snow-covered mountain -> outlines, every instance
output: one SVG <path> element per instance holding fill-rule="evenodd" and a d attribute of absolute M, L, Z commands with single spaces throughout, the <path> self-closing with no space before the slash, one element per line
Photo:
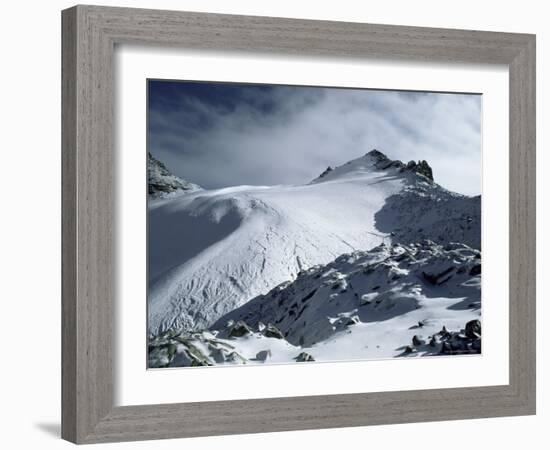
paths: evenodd
<path fill-rule="evenodd" d="M 399 242 L 406 245 L 428 237 L 437 243 L 462 242 L 476 249 L 480 249 L 480 198 L 464 196 L 449 192 L 434 182 L 431 169 L 425 161 L 407 164 L 389 159 L 380 152 L 374 150 L 359 158 L 325 172 L 308 184 L 288 186 L 240 186 L 214 190 L 202 190 L 168 198 L 157 198 L 149 202 L 149 267 L 148 328 L 151 336 L 171 330 L 202 330 L 210 327 L 223 316 L 284 282 L 295 280 L 298 274 L 318 265 L 329 264 L 341 255 L 367 250 L 384 243 Z"/>
<path fill-rule="evenodd" d="M 481 252 L 462 244 L 437 245 L 430 240 L 411 245 L 382 244 L 369 251 L 358 251 L 342 255 L 326 265 L 315 266 L 301 272 L 294 281 L 289 281 L 254 299 L 223 317 L 206 332 L 197 333 L 173 332 L 158 337 L 151 342 L 150 363 L 151 367 L 191 365 L 277 363 L 297 361 L 327 361 L 425 355 L 479 353 L 481 349 L 480 299 L 481 277 Z"/>
<path fill-rule="evenodd" d="M 195 192 L 202 189 L 201 187 L 195 184 L 183 180 L 170 172 L 162 162 L 153 157 L 151 153 L 148 153 L 147 169 L 148 181 L 148 194 L 153 197 L 165 197 L 181 193 Z"/>

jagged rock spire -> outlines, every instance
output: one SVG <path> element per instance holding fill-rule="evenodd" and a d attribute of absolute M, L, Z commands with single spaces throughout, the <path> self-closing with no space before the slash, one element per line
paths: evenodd
<path fill-rule="evenodd" d="M 433 182 L 434 181 L 432 168 L 429 165 L 426 160 L 421 160 L 417 162 L 411 160 L 407 164 L 405 168 L 418 174 L 423 176 L 429 180 Z"/>

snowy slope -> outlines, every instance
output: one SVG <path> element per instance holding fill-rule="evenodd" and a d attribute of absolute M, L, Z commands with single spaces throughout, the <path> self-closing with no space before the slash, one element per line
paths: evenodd
<path fill-rule="evenodd" d="M 266 293 L 279 284 L 294 279 L 299 272 L 319 264 L 327 264 L 342 254 L 371 248 L 404 237 L 406 242 L 412 242 L 417 229 L 407 222 L 415 213 L 414 205 L 433 209 L 434 205 L 443 206 L 440 213 L 422 215 L 422 227 L 431 235 L 441 234 L 442 241 L 458 240 L 479 248 L 479 229 L 472 225 L 465 231 L 458 224 L 455 231 L 451 218 L 464 216 L 465 227 L 479 218 L 479 200 L 450 193 L 432 182 L 429 165 L 391 161 L 379 152 L 374 151 L 327 172 L 307 185 L 262 187 L 244 186 L 194 192 L 172 198 L 157 199 L 149 203 L 149 270 L 148 325 L 151 335 L 171 329 L 200 330 L 210 326 L 221 317 L 255 297 Z M 399 205 L 401 196 L 407 196 L 405 204 Z"/>
<path fill-rule="evenodd" d="M 383 358 L 402 356 L 477 353 L 481 352 L 480 301 L 481 269 L 480 251 L 461 244 L 450 244 L 444 247 L 427 240 L 414 245 L 381 245 L 369 251 L 360 251 L 342 255 L 327 265 L 315 266 L 300 273 L 295 281 L 284 283 L 265 295 L 257 297 L 219 320 L 209 332 L 166 335 L 153 342 L 154 351 L 150 352 L 150 366 L 187 366 L 191 365 L 275 363 L 292 362 L 303 352 L 316 361 Z M 171 342 L 173 355 L 167 354 Z M 193 348 L 193 357 L 188 351 Z"/>

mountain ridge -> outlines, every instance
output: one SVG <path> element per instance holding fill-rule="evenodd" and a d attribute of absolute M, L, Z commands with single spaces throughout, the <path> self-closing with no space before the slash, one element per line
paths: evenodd
<path fill-rule="evenodd" d="M 156 334 L 174 328 L 194 330 L 208 328 L 218 319 L 253 298 L 266 293 L 282 282 L 294 280 L 300 272 L 318 264 L 326 264 L 345 253 L 370 249 L 382 243 L 413 242 L 424 236 L 433 237 L 438 245 L 458 240 L 479 249 L 480 233 L 476 226 L 480 218 L 480 200 L 446 191 L 433 181 L 433 172 L 426 161 L 405 164 L 388 158 L 376 149 L 365 155 L 331 170 L 305 185 L 261 187 L 257 186 L 238 186 L 214 190 L 199 190 L 149 203 L 149 333 Z"/>
<path fill-rule="evenodd" d="M 405 164 L 399 160 L 392 160 L 383 153 L 376 149 L 373 149 L 365 154 L 336 167 L 329 166 L 315 179 L 309 183 L 323 182 L 351 174 L 359 174 L 363 171 L 372 170 L 378 170 L 383 171 L 392 168 L 398 169 L 399 173 L 408 172 L 413 173 L 424 178 L 430 182 L 434 182 L 433 172 L 427 161 L 423 160 L 416 162 L 412 160 Z"/>

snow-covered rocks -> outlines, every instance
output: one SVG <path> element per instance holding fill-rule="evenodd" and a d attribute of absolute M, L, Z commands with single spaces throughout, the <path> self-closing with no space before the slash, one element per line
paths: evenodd
<path fill-rule="evenodd" d="M 433 172 L 427 161 L 423 160 L 418 162 L 410 161 L 406 164 L 398 160 L 392 160 L 380 151 L 373 149 L 364 155 L 335 168 L 328 166 L 326 170 L 319 175 L 312 183 L 328 181 L 345 176 L 352 176 L 365 171 L 393 171 L 399 173 L 407 172 L 418 175 L 424 180 L 429 182 L 433 182 Z"/>
<path fill-rule="evenodd" d="M 148 153 L 147 167 L 148 183 L 148 192 L 150 196 L 156 198 L 161 197 L 161 198 L 179 193 L 187 193 L 201 190 L 200 186 L 183 180 L 170 172 L 163 163 L 152 156 L 151 153 Z"/>
<path fill-rule="evenodd" d="M 311 362 L 315 361 L 315 360 L 312 355 L 309 354 L 305 352 L 302 352 L 295 358 L 296 362 Z"/>
<path fill-rule="evenodd" d="M 148 350 L 148 368 L 193 367 L 219 365 L 235 365 L 250 364 L 283 363 L 293 362 L 300 354 L 300 348 L 293 346 L 277 334 L 271 335 L 265 330 L 253 329 L 243 322 L 239 324 L 230 324 L 221 330 L 196 332 L 188 332 L 184 330 L 171 330 L 150 339 Z M 237 336 L 231 333 L 236 325 L 245 332 Z M 272 331 L 277 331 L 276 327 L 272 327 Z"/>
<path fill-rule="evenodd" d="M 428 331 L 445 324 L 447 319 L 456 316 L 452 326 L 466 318 L 471 319 L 479 317 L 480 305 L 480 276 L 471 274 L 473 268 L 480 264 L 480 252 L 462 244 L 439 245 L 431 241 L 425 241 L 409 245 L 381 245 L 369 251 L 360 251 L 342 255 L 328 265 L 316 266 L 301 272 L 294 282 L 278 286 L 268 293 L 251 300 L 241 307 L 221 318 L 212 328 L 216 328 L 229 320 L 244 321 L 254 328 L 261 321 L 275 324 L 291 344 L 306 347 L 325 341 L 345 329 L 367 323 L 372 328 L 375 324 L 411 316 L 410 320 L 402 331 L 408 333 L 412 324 L 422 324 L 423 330 Z M 397 335 L 400 330 L 392 329 Z"/>
<path fill-rule="evenodd" d="M 219 319 L 210 331 L 192 332 L 174 330 L 163 333 L 149 341 L 149 367 L 199 366 L 223 364 L 247 364 L 300 362 L 440 355 L 476 354 L 481 352 L 480 294 L 481 281 L 480 270 L 480 252 L 462 244 L 439 245 L 429 240 L 411 245 L 380 245 L 369 251 L 360 251 L 342 255 L 327 265 L 318 265 L 302 271 L 294 282 L 285 283 Z"/>
<path fill-rule="evenodd" d="M 403 352 L 400 356 L 412 356 L 419 355 L 423 356 L 434 355 L 453 355 L 476 354 L 481 353 L 481 323 L 478 319 L 474 319 L 466 323 L 465 328 L 454 331 L 448 331 L 445 326 L 438 332 L 429 336 L 425 339 L 417 335 L 413 336 L 411 344 L 402 347 Z"/>

